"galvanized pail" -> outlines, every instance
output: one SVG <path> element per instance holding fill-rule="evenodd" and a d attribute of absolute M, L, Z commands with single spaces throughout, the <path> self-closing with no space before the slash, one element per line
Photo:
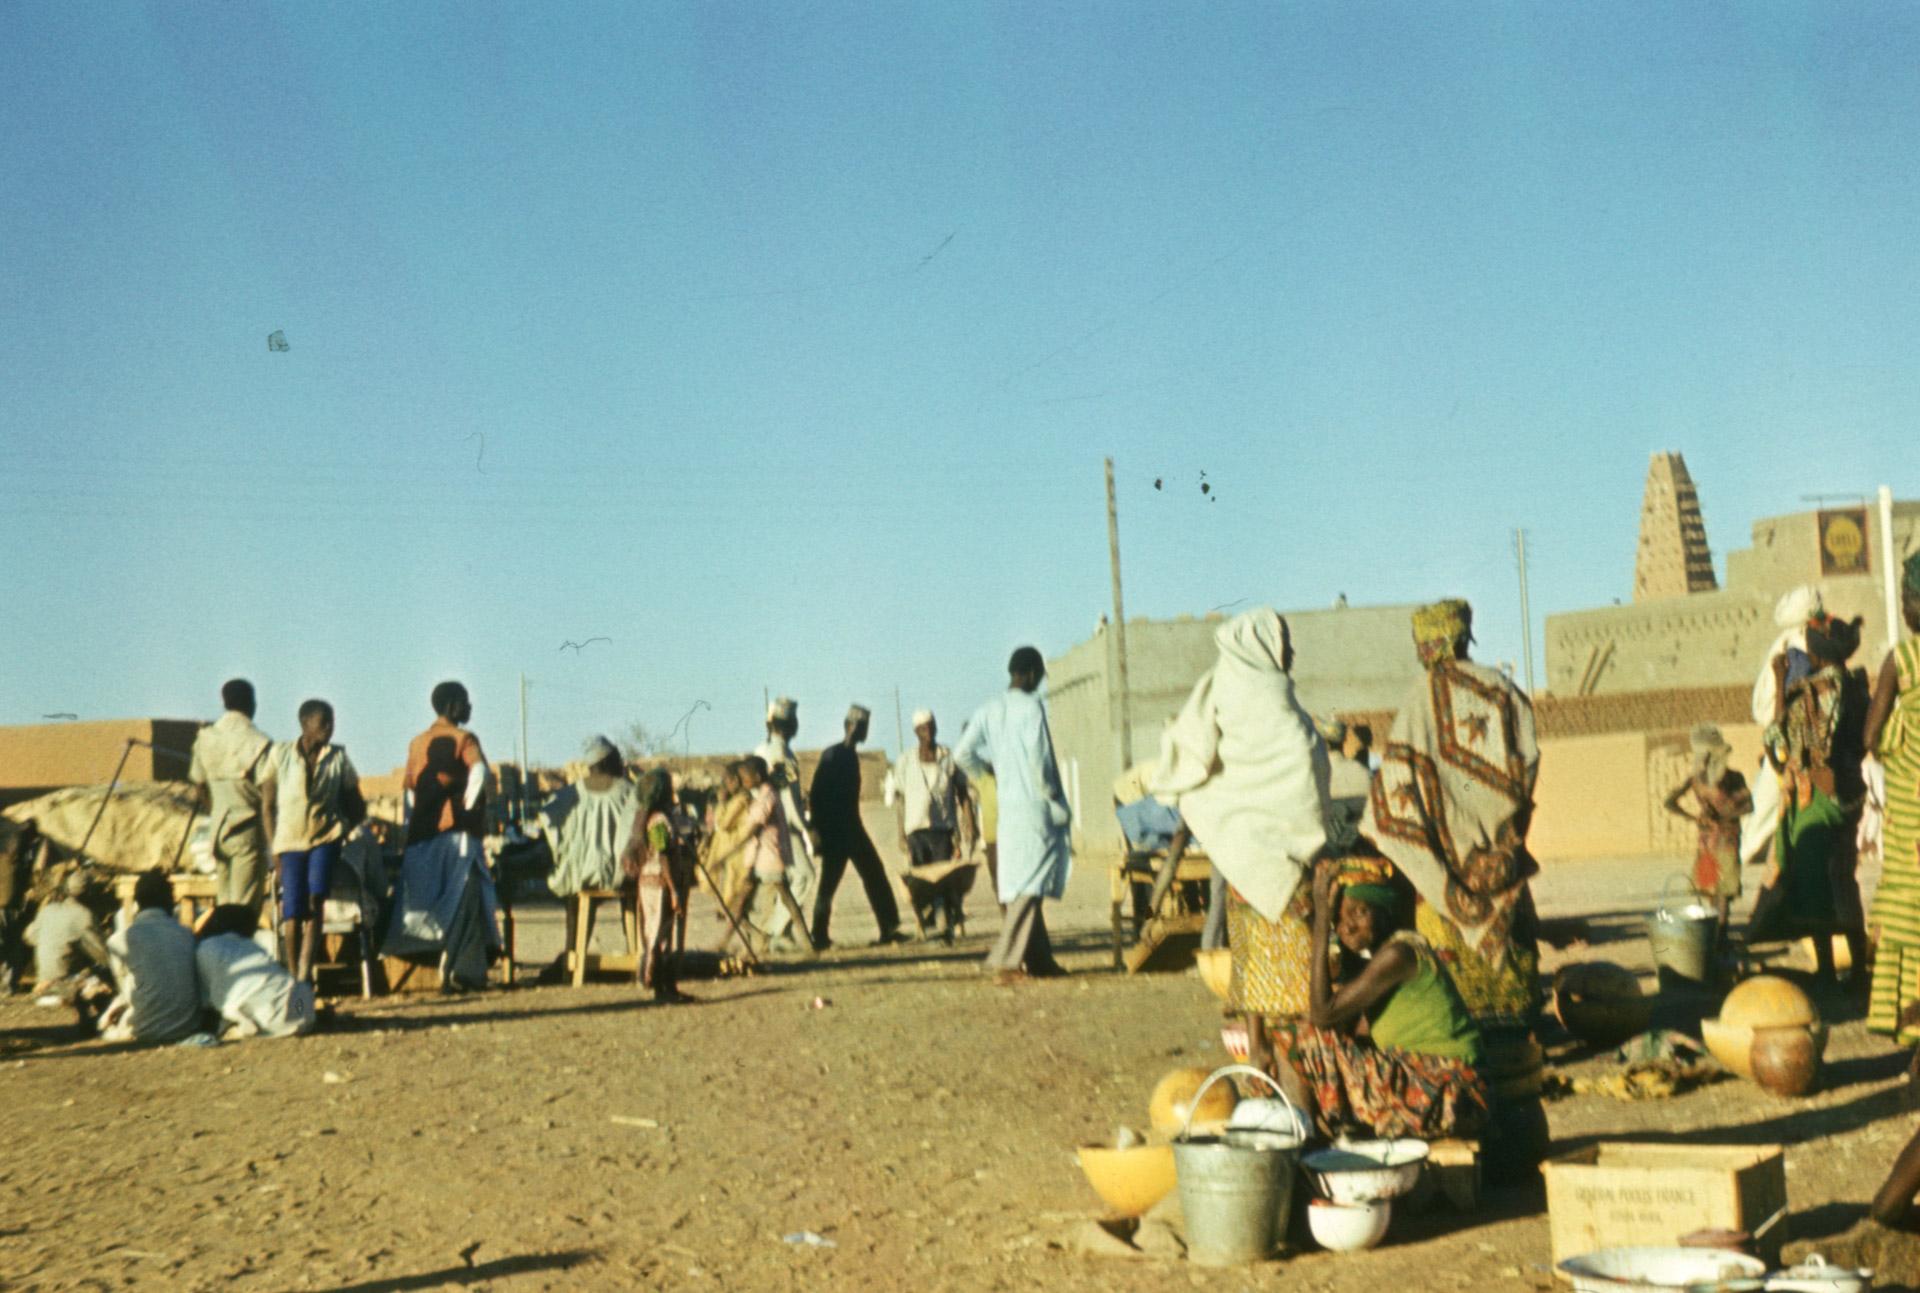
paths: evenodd
<path fill-rule="evenodd" d="M 1671 877 L 1662 893 L 1660 907 L 1644 922 L 1656 969 L 1700 985 L 1710 984 L 1714 978 L 1713 950 L 1717 940 L 1718 920 L 1716 913 L 1697 902 L 1678 908 L 1670 906 L 1668 900 L 1672 879 L 1685 877 Z"/>
<path fill-rule="evenodd" d="M 1262 1071 L 1249 1065 L 1231 1065 L 1215 1071 L 1195 1095 L 1181 1134 L 1174 1142 L 1177 1185 L 1185 1225 L 1189 1261 L 1202 1266 L 1230 1266 L 1265 1260 L 1273 1256 L 1285 1239 L 1299 1152 L 1298 1139 L 1270 1132 L 1228 1132 L 1221 1136 L 1191 1136 L 1191 1115 L 1208 1086 L 1227 1075 L 1241 1073 L 1264 1081 L 1286 1102 L 1285 1092 Z"/>

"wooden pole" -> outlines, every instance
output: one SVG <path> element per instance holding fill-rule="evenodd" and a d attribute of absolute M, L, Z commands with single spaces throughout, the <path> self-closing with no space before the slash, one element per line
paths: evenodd
<path fill-rule="evenodd" d="M 1515 530 L 1518 564 L 1522 643 L 1525 664 L 1524 673 L 1527 695 L 1532 696 L 1535 690 L 1531 638 L 1531 627 L 1526 546 L 1526 533 L 1523 527 Z"/>
<path fill-rule="evenodd" d="M 1120 760 L 1123 773 L 1133 765 L 1130 707 L 1130 690 L 1126 644 L 1126 623 L 1123 600 L 1113 458 L 1105 458 L 1105 479 L 1113 605 L 1112 630 L 1115 634 L 1115 682 L 1117 686 L 1117 696 L 1110 691 L 1110 702 L 1118 711 Z"/>
<path fill-rule="evenodd" d="M 527 679 L 523 671 L 519 677 L 520 759 L 520 782 L 517 809 L 519 823 L 524 825 L 527 819 L 527 807 L 530 796 L 530 753 L 528 731 Z"/>
<path fill-rule="evenodd" d="M 1881 545 L 1881 557 L 1887 626 L 1887 640 L 1889 652 L 1900 642 L 1902 622 L 1899 588 L 1900 575 L 1895 566 L 1893 531 L 1893 495 L 1890 487 L 1884 485 L 1879 487 L 1877 496 Z"/>

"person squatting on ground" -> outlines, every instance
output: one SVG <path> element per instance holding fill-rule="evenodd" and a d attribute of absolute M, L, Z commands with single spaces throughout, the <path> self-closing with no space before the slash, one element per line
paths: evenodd
<path fill-rule="evenodd" d="M 81 1024 L 93 1025 L 112 995 L 108 947 L 99 930 L 93 913 L 82 901 L 87 889 L 86 871 L 76 867 L 64 878 L 61 896 L 44 903 L 23 937 L 35 950 L 37 1004 L 44 1006 L 66 1005 L 75 1010 Z"/>
<path fill-rule="evenodd" d="M 791 833 L 782 799 L 769 782 L 767 764 L 756 754 L 739 763 L 739 779 L 748 802 L 742 831 L 736 840 L 714 855 L 714 862 L 725 866 L 737 853 L 745 859 L 749 885 L 736 914 L 745 926 L 745 914 L 759 891 L 764 889 L 787 915 L 793 929 L 801 933 L 800 948 L 809 958 L 818 955 L 797 898 L 789 887 L 787 876 L 791 861 Z M 763 935 L 770 947 L 771 937 Z"/>
<path fill-rule="evenodd" d="M 639 946 L 635 979 L 653 992 L 657 1001 L 676 1004 L 693 1000 L 677 989 L 674 943 L 679 896 L 674 877 L 676 866 L 672 853 L 676 845 L 670 817 L 670 782 L 665 771 L 655 769 L 642 774 L 636 786 L 636 804 L 621 861 L 622 869 L 632 889 Z"/>
<path fill-rule="evenodd" d="M 917 918 L 924 927 L 933 928 L 938 923 L 949 943 L 965 921 L 964 900 L 974 877 L 974 865 L 951 865 L 968 852 L 967 845 L 978 832 L 965 777 L 954 762 L 950 751 L 937 743 L 937 722 L 931 710 L 919 709 L 911 716 L 917 745 L 902 754 L 893 771 L 892 781 L 900 796 L 901 814 L 900 825 L 910 873 L 923 881 L 916 891 Z"/>
<path fill-rule="evenodd" d="M 1164 738 L 1153 791 L 1170 797 L 1228 886 L 1225 909 L 1231 966 L 1227 1009 L 1246 1019 L 1251 1063 L 1270 1067 L 1270 1030 L 1307 1014 L 1312 910 L 1306 870 L 1328 842 L 1330 768 L 1324 742 L 1296 696 L 1290 672 L 1294 654 L 1286 621 L 1271 608 L 1259 607 L 1228 620 L 1215 632 L 1216 662 L 1196 684 Z M 1290 1082 L 1289 1071 L 1280 1068 L 1275 1075 Z"/>
<path fill-rule="evenodd" d="M 876 946 L 904 940 L 899 912 L 885 868 L 867 832 L 860 811 L 861 776 L 857 746 L 868 736 L 870 714 L 866 708 L 853 704 L 845 717 L 843 740 L 823 751 L 809 791 L 810 822 L 818 842 L 819 877 L 813 905 L 812 937 L 818 950 L 831 948 L 830 926 L 834 897 L 849 862 L 858 873 L 879 929 Z"/>
<path fill-rule="evenodd" d="M 1806 623 L 1806 643 L 1811 673 L 1792 682 L 1787 656 L 1776 657 L 1777 712 L 1763 739 L 1781 785 L 1781 806 L 1767 882 L 1755 902 L 1748 933 L 1749 942 L 1812 936 L 1819 976 L 1834 983 L 1833 934 L 1845 935 L 1856 970 L 1865 971 L 1866 949 L 1857 873 L 1857 832 L 1866 792 L 1862 769 L 1868 695 L 1864 676 L 1846 664 L 1859 645 L 1860 620 L 1843 621 L 1819 612 Z"/>
<path fill-rule="evenodd" d="M 1877 755 L 1883 773 L 1885 812 L 1882 842 L 1883 869 L 1868 918 L 1877 935 L 1867 1025 L 1870 1031 L 1895 1038 L 1898 1044 L 1917 1048 L 1909 1070 L 1910 1089 L 1920 1093 L 1920 637 L 1908 636 L 1890 651 L 1879 672 L 1867 718 L 1864 739 L 1866 750 Z M 1902 616 L 1910 633 L 1920 634 L 1920 552 L 1906 559 L 1902 584 Z"/>
<path fill-rule="evenodd" d="M 316 947 L 321 944 L 325 904 L 347 834 L 366 817 L 366 805 L 360 791 L 357 773 L 344 748 L 333 743 L 334 711 L 326 700 L 308 699 L 298 710 L 300 737 L 273 747 L 262 778 L 266 828 L 277 860 L 286 965 L 303 982 L 312 982 Z"/>
<path fill-rule="evenodd" d="M 211 845 L 217 876 L 216 903 L 259 906 L 265 892 L 268 847 L 262 824 L 263 789 L 273 742 L 253 724 L 255 693 L 250 681 L 233 678 L 220 689 L 225 712 L 216 722 L 200 729 L 193 743 L 189 779 L 202 796 L 199 806 L 209 812 Z"/>
<path fill-rule="evenodd" d="M 193 934 L 175 919 L 172 885 L 164 873 L 155 868 L 139 875 L 133 891 L 136 914 L 107 944 L 119 993 L 101 1019 L 102 1035 L 109 1040 L 163 1043 L 179 1041 L 200 1032 L 201 1004 Z M 240 903 L 253 920 L 258 921 L 258 906 Z"/>
<path fill-rule="evenodd" d="M 482 849 L 489 770 L 477 738 L 465 726 L 474 712 L 467 692 L 458 681 L 438 684 L 430 694 L 436 721 L 410 743 L 403 777 L 408 804 L 404 853 L 383 951 L 386 956 L 438 954 L 443 992 L 476 990 L 486 987 L 489 955 L 501 949 L 497 897 Z"/>
<path fill-rule="evenodd" d="M 537 819 L 554 862 L 548 886 L 561 901 L 565 923 L 565 944 L 546 976 L 551 980 L 563 976 L 579 934 L 577 894 L 589 890 L 627 890 L 620 862 L 627 849 L 639 807 L 638 789 L 628 778 L 619 750 L 603 735 L 588 739 L 582 753 L 588 769 L 581 779 L 558 790 L 540 808 Z M 631 906 L 631 894 L 622 892 L 622 906 Z"/>
<path fill-rule="evenodd" d="M 1695 726 L 1690 736 L 1691 771 L 1688 779 L 1673 789 L 1663 802 L 1666 810 L 1697 824 L 1698 841 L 1690 878 L 1697 893 L 1718 905 L 1718 936 L 1724 948 L 1732 903 L 1742 893 L 1740 843 L 1742 818 L 1753 810 L 1753 799 L 1743 776 L 1727 764 L 1732 751 L 1717 726 L 1704 722 Z M 1689 812 L 1681 803 L 1691 793 L 1695 811 Z"/>
<path fill-rule="evenodd" d="M 788 835 L 786 882 L 790 893 L 803 907 L 814 895 L 818 876 L 816 850 L 807 828 L 806 806 L 801 795 L 799 764 L 790 744 L 798 730 L 797 701 L 781 696 L 770 703 L 766 722 L 767 738 L 753 753 L 766 764 L 767 779 L 780 800 Z M 790 912 L 769 891 L 760 901 L 773 904 L 762 916 L 761 924 L 771 939 L 770 946 L 794 942 L 794 931 L 800 927 L 791 924 Z"/>
<path fill-rule="evenodd" d="M 1411 907 L 1411 893 L 1395 885 L 1391 864 L 1380 858 L 1352 857 L 1318 863 L 1312 886 L 1313 923 L 1309 1012 L 1291 1038 L 1275 1037 L 1276 1067 L 1288 1067 L 1307 1093 L 1309 1111 L 1328 1135 L 1355 1130 L 1372 1137 L 1473 1137 L 1489 1115 L 1489 1089 L 1477 1070 L 1481 1046 L 1478 1028 L 1425 939 L 1404 925 L 1398 913 Z"/>
<path fill-rule="evenodd" d="M 197 935 L 194 957 L 203 1008 L 217 1015 L 229 1038 L 298 1036 L 311 1032 L 317 1023 L 314 984 L 289 973 L 256 941 L 257 917 L 244 906 L 217 906 L 202 923 Z"/>
<path fill-rule="evenodd" d="M 1069 842 L 1071 818 L 1055 757 L 1044 704 L 1036 694 L 1045 674 L 1045 664 L 1036 647 L 1022 646 L 1009 658 L 1009 689 L 973 714 L 953 752 L 956 763 L 970 779 L 992 774 L 996 786 L 998 859 L 997 892 L 1005 908 L 1001 933 L 984 964 L 1003 986 L 1031 977 L 1052 977 L 1067 973 L 1054 958 L 1043 909 L 1043 900 L 1062 898 L 1071 865 Z"/>

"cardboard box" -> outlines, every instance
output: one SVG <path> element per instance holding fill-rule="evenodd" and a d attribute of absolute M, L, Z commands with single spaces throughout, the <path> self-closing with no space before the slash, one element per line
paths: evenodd
<path fill-rule="evenodd" d="M 1758 1254 L 1777 1265 L 1785 1228 L 1786 1188 L 1783 1151 L 1780 1145 L 1732 1146 L 1616 1142 L 1596 1145 L 1549 1161 L 1544 1167 L 1554 1263 L 1601 1249 L 1628 1246 L 1672 1246 L 1687 1234 L 1711 1228 L 1755 1232 L 1779 1212 L 1781 1218 L 1757 1238 Z"/>

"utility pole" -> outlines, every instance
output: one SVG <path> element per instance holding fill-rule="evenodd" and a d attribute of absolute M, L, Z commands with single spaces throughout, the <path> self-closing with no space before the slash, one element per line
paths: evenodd
<path fill-rule="evenodd" d="M 1524 661 L 1525 690 L 1530 697 L 1535 693 L 1534 678 L 1526 546 L 1526 532 L 1524 528 L 1516 528 L 1515 537 L 1518 566 L 1522 641 Z"/>
<path fill-rule="evenodd" d="M 528 732 L 527 679 L 523 671 L 519 677 L 520 757 L 520 776 L 519 801 L 516 806 L 518 819 L 524 826 L 529 796 L 531 771 Z"/>
<path fill-rule="evenodd" d="M 897 683 L 893 691 L 895 692 L 897 756 L 905 752 L 901 697 L 901 692 Z"/>
<path fill-rule="evenodd" d="M 1105 461 L 1105 481 L 1112 589 L 1114 609 L 1112 631 L 1115 635 L 1115 674 L 1117 682 L 1117 698 L 1110 693 L 1110 702 L 1116 705 L 1119 718 L 1119 747 L 1122 773 L 1133 765 L 1130 707 L 1130 692 L 1126 644 L 1126 624 L 1123 601 L 1113 458 L 1107 457 Z"/>
<path fill-rule="evenodd" d="M 1895 568 L 1893 533 L 1893 495 L 1890 486 L 1881 485 L 1877 496 L 1881 545 L 1881 558 L 1887 629 L 1888 651 L 1899 644 L 1901 636 L 1902 622 L 1899 589 L 1899 575 Z"/>

